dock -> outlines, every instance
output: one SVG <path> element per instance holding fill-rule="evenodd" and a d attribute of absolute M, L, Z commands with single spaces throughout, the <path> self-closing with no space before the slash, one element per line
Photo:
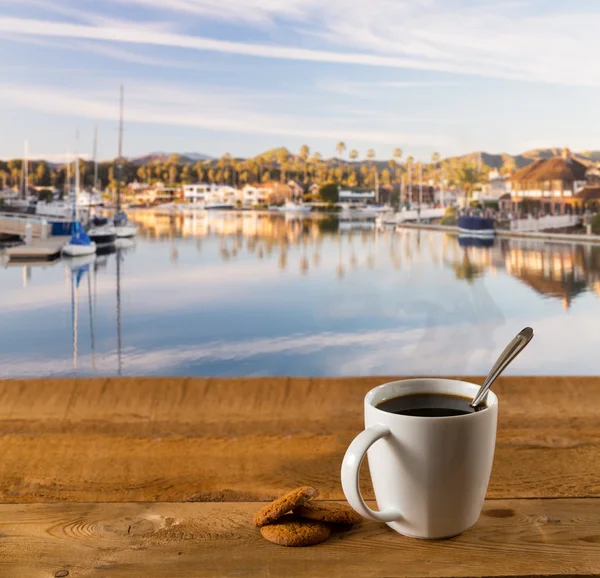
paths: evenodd
<path fill-rule="evenodd" d="M 57 236 L 44 239 L 35 239 L 29 244 L 25 244 L 12 247 L 6 249 L 4 254 L 8 257 L 10 261 L 49 261 L 59 257 L 63 246 L 68 242 L 69 236 Z"/>
<path fill-rule="evenodd" d="M 522 231 L 513 231 L 500 229 L 496 229 L 496 236 L 508 238 L 524 238 L 551 241 L 559 243 L 572 243 L 579 244 L 583 243 L 592 244 L 600 244 L 600 235 L 592 234 L 580 234 Z M 396 229 L 416 229 L 440 231 L 458 235 L 459 231 L 458 227 L 445 225 L 421 223 L 402 223 L 396 225 Z"/>

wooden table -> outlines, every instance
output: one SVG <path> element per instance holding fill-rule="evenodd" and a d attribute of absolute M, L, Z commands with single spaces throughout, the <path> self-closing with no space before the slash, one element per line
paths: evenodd
<path fill-rule="evenodd" d="M 496 457 L 486 503 L 479 523 L 459 537 L 445 541 L 421 541 L 402 537 L 381 524 L 367 522 L 316 547 L 294 549 L 275 546 L 262 539 L 251 523 L 251 515 L 264 502 L 297 485 L 310 484 L 320 489 L 322 499 L 343 500 L 338 471 L 346 447 L 362 427 L 362 399 L 367 390 L 390 377 L 345 379 L 98 379 L 3 381 L 0 386 L 0 577 L 22 578 L 63 576 L 76 577 L 356 576 L 361 577 L 424 576 L 600 575 L 600 378 L 502 378 L 494 388 L 500 399 L 500 417 Z M 364 496 L 373 497 L 366 472 L 363 481 Z"/>

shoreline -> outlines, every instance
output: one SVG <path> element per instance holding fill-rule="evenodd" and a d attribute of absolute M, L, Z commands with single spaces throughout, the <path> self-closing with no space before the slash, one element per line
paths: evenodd
<path fill-rule="evenodd" d="M 541 240 L 548 240 L 565 243 L 579 244 L 584 243 L 593 244 L 600 243 L 600 235 L 590 235 L 559 233 L 522 232 L 503 230 L 496 230 L 496 236 L 500 237 L 517 238 L 523 238 Z M 423 224 L 403 223 L 394 226 L 397 228 L 435 230 L 458 235 L 459 233 L 458 227 L 452 226 L 429 224 Z"/>

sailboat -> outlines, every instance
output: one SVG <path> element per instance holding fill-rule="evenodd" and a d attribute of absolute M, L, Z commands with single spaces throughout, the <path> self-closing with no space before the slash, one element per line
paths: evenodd
<path fill-rule="evenodd" d="M 100 217 L 92 217 L 92 200 L 96 194 L 97 188 L 98 171 L 97 158 L 97 123 L 94 132 L 94 178 L 93 191 L 88 194 L 89 205 L 88 235 L 95 244 L 104 246 L 114 244 L 117 238 L 117 232 L 115 227 L 108 223 L 108 219 Z"/>
<path fill-rule="evenodd" d="M 123 162 L 122 155 L 123 123 L 123 87 L 121 84 L 120 91 L 120 113 L 119 136 L 119 145 L 117 165 L 117 198 L 116 209 L 114 217 L 114 224 L 118 238 L 127 238 L 136 236 L 137 232 L 137 227 L 129 221 L 127 216 L 121 205 L 121 189 L 122 167 Z"/>
<path fill-rule="evenodd" d="M 79 220 L 78 207 L 77 200 L 80 186 L 79 158 L 77 154 L 76 159 L 76 173 L 75 178 L 76 184 L 72 210 L 73 220 L 71 226 L 71 237 L 68 243 L 62 249 L 62 254 L 68 256 L 73 257 L 96 254 L 96 244 L 89 237 Z"/>

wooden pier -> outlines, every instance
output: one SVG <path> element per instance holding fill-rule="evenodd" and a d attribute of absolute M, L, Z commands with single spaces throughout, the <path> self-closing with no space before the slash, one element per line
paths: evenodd
<path fill-rule="evenodd" d="M 69 236 L 56 236 L 43 239 L 35 239 L 29 244 L 20 245 L 6 249 L 5 254 L 9 259 L 9 261 L 49 261 L 58 257 L 62 248 L 68 241 Z"/>

